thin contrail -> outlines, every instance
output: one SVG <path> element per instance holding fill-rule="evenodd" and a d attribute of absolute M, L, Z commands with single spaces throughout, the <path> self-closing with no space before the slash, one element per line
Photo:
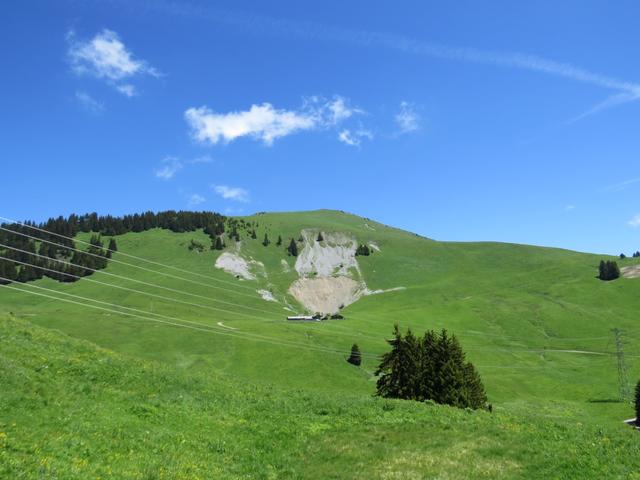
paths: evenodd
<path fill-rule="evenodd" d="M 622 94 L 612 96 L 594 107 L 570 120 L 571 123 L 608 108 L 640 99 L 640 83 L 622 80 L 607 75 L 596 73 L 569 63 L 561 62 L 535 55 L 519 52 L 505 52 L 485 50 L 468 47 L 446 45 L 422 41 L 402 35 L 386 32 L 379 32 L 339 27 L 313 22 L 285 19 L 190 4 L 186 2 L 177 2 L 158 0 L 145 3 L 142 8 L 171 15 L 198 18 L 243 29 L 251 34 L 292 37 L 310 40 L 347 44 L 362 47 L 391 49 L 410 54 L 433 58 L 516 68 L 568 79 L 616 91 Z M 141 8 L 140 4 L 125 3 L 130 8 Z"/>

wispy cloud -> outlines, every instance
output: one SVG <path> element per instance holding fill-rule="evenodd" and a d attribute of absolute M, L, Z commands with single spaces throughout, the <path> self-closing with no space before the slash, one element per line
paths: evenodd
<path fill-rule="evenodd" d="M 197 157 L 188 161 L 187 162 L 187 163 L 195 165 L 196 164 L 206 164 L 213 163 L 213 158 L 207 155 Z"/>
<path fill-rule="evenodd" d="M 629 179 L 615 184 L 609 185 L 603 188 L 603 191 L 608 192 L 619 192 L 624 190 L 634 184 L 640 183 L 640 178 L 632 178 L 634 179 Z"/>
<path fill-rule="evenodd" d="M 565 206 L 564 209 L 565 212 L 569 212 L 573 211 L 576 208 L 575 205 L 569 204 Z"/>
<path fill-rule="evenodd" d="M 125 96 L 131 97 L 135 95 L 136 91 L 134 86 L 128 83 L 122 83 L 122 81 L 137 76 L 144 75 L 159 76 L 158 71 L 143 60 L 137 60 L 120 39 L 117 33 L 108 29 L 104 29 L 89 40 L 79 40 L 73 31 L 67 33 L 67 39 L 69 43 L 68 54 L 73 72 L 79 75 L 89 75 L 104 80 Z"/>
<path fill-rule="evenodd" d="M 252 34 L 299 38 L 311 40 L 345 44 L 368 48 L 385 48 L 421 57 L 481 64 L 485 64 L 531 71 L 593 85 L 626 94 L 619 96 L 614 100 L 610 98 L 571 120 L 574 122 L 587 116 L 611 107 L 640 99 L 640 84 L 618 79 L 604 74 L 596 73 L 574 65 L 520 52 L 503 52 L 456 46 L 451 46 L 418 40 L 410 37 L 386 32 L 378 32 L 338 27 L 312 22 L 299 21 L 237 12 L 204 6 L 158 0 L 152 4 L 152 8 L 173 15 L 195 17 L 240 28 Z"/>
<path fill-rule="evenodd" d="M 364 112 L 359 109 L 350 107 L 346 99 L 337 95 L 331 100 L 326 100 L 318 96 L 305 99 L 302 108 L 295 110 L 277 109 L 270 103 L 265 103 L 258 105 L 252 105 L 248 110 L 223 113 L 217 113 L 205 106 L 197 108 L 193 107 L 185 111 L 185 119 L 190 127 L 193 138 L 200 142 L 215 145 L 219 143 L 229 143 L 241 137 L 247 137 L 261 141 L 267 145 L 272 145 L 274 140 L 300 131 L 306 131 L 333 127 L 356 114 Z"/>
<path fill-rule="evenodd" d="M 349 130 L 351 129 L 344 129 L 338 133 L 338 140 L 350 146 L 359 147 L 361 144 L 363 139 L 373 140 L 373 134 L 369 130 L 361 129 L 354 131 Z"/>
<path fill-rule="evenodd" d="M 631 227 L 636 228 L 640 227 L 640 214 L 636 214 L 633 218 L 628 221 L 627 224 Z"/>
<path fill-rule="evenodd" d="M 90 112 L 96 114 L 102 113 L 106 109 L 103 103 L 96 100 L 90 95 L 88 93 L 81 91 L 76 91 L 75 96 L 76 101 L 85 109 Z"/>
<path fill-rule="evenodd" d="M 154 171 L 156 177 L 165 180 L 169 180 L 173 178 L 184 166 L 182 162 L 176 157 L 170 156 L 166 156 L 162 161 L 162 166 Z"/>
<path fill-rule="evenodd" d="M 398 134 L 403 134 L 413 132 L 420 128 L 420 117 L 415 110 L 415 106 L 411 103 L 402 100 L 399 111 L 394 118 L 395 122 L 399 129 Z"/>
<path fill-rule="evenodd" d="M 243 188 L 237 187 L 232 187 L 225 185 L 212 185 L 213 190 L 224 199 L 247 203 L 249 200 L 249 192 Z"/>
<path fill-rule="evenodd" d="M 188 206 L 191 207 L 199 205 L 205 202 L 206 198 L 198 194 L 191 194 L 188 199 Z"/>

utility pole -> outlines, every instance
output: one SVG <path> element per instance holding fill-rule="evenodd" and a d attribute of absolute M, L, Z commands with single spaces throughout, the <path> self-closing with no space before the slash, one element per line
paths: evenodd
<path fill-rule="evenodd" d="M 624 354 L 624 342 L 623 337 L 624 331 L 617 328 L 610 330 L 614 335 L 616 350 L 619 390 L 619 396 L 621 401 L 629 401 L 631 396 L 629 386 L 627 371 Z"/>

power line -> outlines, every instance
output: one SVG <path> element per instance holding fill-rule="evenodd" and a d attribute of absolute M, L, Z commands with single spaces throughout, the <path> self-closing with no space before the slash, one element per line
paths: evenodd
<path fill-rule="evenodd" d="M 165 324 L 172 326 L 186 328 L 210 333 L 238 338 L 264 342 L 279 346 L 286 346 L 290 347 L 316 351 L 324 353 L 331 353 L 345 355 L 351 351 L 340 350 L 326 347 L 309 346 L 291 342 L 275 340 L 268 337 L 252 334 L 243 334 L 226 330 L 214 330 L 210 326 L 202 324 L 197 324 L 201 326 L 184 325 L 180 323 L 167 321 L 156 318 L 111 309 L 67 299 L 14 287 L 9 285 L 5 285 L 0 288 L 5 288 L 52 299 L 65 302 L 122 315 Z M 365 353 L 362 355 L 372 358 L 378 358 L 378 355 Z"/>
<path fill-rule="evenodd" d="M 117 250 L 117 251 L 102 247 L 103 250 L 145 262 L 197 276 L 243 289 L 254 290 L 251 288 L 235 283 L 183 269 L 164 264 L 133 255 Z M 111 259 L 116 263 L 119 263 L 150 272 L 169 277 L 182 280 L 196 284 L 213 288 L 222 288 L 187 279 L 174 275 L 168 273 L 150 269 L 118 260 Z M 100 256 L 90 252 L 82 251 L 73 247 L 55 243 L 47 240 L 10 229 L 0 225 L 0 229 L 11 233 L 64 248 L 95 256 Z M 19 222 L 13 222 L 24 227 L 31 228 L 44 233 L 87 245 L 92 246 L 89 242 L 62 235 Z M 7 220 L 5 216 L 0 218 Z"/>
<path fill-rule="evenodd" d="M 63 264 L 73 266 L 82 270 L 87 270 L 93 272 L 128 281 L 176 293 L 210 301 L 261 312 L 265 312 L 265 310 L 212 298 L 184 291 L 139 280 L 98 269 L 87 267 L 63 260 L 52 258 L 42 255 L 13 247 L 0 243 L 0 248 L 6 248 L 11 250 Z M 54 271 L 63 275 L 70 275 L 68 273 Z M 43 268 L 34 264 L 29 265 L 36 268 Z M 8 261 L 18 262 L 11 259 L 3 258 Z M 255 297 L 249 297 L 255 300 Z M 247 295 L 236 293 L 239 295 Z"/>
<path fill-rule="evenodd" d="M 88 282 L 95 283 L 101 285 L 135 293 L 164 300 L 170 303 L 173 302 L 209 310 L 220 312 L 230 313 L 236 315 L 257 319 L 264 320 L 263 318 L 241 312 L 223 309 L 215 307 L 188 302 L 174 298 L 155 294 L 113 284 L 102 282 L 91 278 L 78 276 L 73 274 L 65 273 L 64 275 L 73 277 L 79 280 L 82 279 Z M 56 270 L 16 260 L 10 260 L 11 262 L 23 265 L 28 266 L 55 273 L 61 273 Z M 1 256 L 0 260 L 8 260 L 2 257 Z"/>

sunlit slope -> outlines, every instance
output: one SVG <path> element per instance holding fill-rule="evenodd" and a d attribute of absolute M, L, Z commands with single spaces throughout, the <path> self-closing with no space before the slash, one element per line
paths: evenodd
<path fill-rule="evenodd" d="M 492 402 L 505 405 L 525 401 L 557 400 L 575 402 L 593 414 L 617 421 L 629 413 L 625 406 L 600 402 L 617 396 L 617 376 L 613 348 L 612 327 L 627 329 L 626 357 L 632 381 L 639 373 L 635 340 L 640 338 L 640 280 L 623 279 L 604 283 L 595 278 L 600 256 L 553 249 L 509 244 L 436 242 L 350 214 L 332 211 L 313 212 L 261 214 L 243 219 L 255 223 L 257 240 L 241 230 L 241 255 L 263 263 L 265 274 L 252 281 L 242 280 L 213 267 L 219 252 L 207 250 L 201 253 L 187 250 L 191 239 L 209 246 L 209 238 L 201 232 L 180 234 L 159 230 L 117 236 L 120 251 L 203 275 L 199 276 L 151 265 L 117 254 L 113 258 L 168 273 L 168 277 L 111 261 L 106 271 L 119 277 L 97 273 L 74 284 L 60 284 L 49 280 L 37 281 L 34 285 L 104 302 L 88 309 L 78 297 L 65 297 L 79 303 L 63 303 L 58 300 L 0 288 L 0 310 L 17 314 L 37 323 L 127 354 L 162 361 L 189 370 L 225 372 L 253 382 L 265 382 L 284 387 L 372 394 L 376 359 L 368 356 L 359 370 L 343 361 L 353 341 L 368 355 L 381 354 L 386 348 L 384 341 L 395 322 L 420 332 L 428 328 L 446 328 L 458 335 L 470 359 L 479 367 Z M 364 243 L 374 242 L 381 250 L 357 259 L 368 289 L 405 289 L 365 297 L 343 310 L 346 320 L 298 324 L 287 323 L 285 306 L 301 309 L 285 292 L 298 275 L 293 268 L 295 259 L 286 255 L 285 248 L 290 238 L 297 239 L 303 229 L 348 233 Z M 139 310 L 125 312 L 145 317 L 140 311 L 161 314 L 153 320 L 113 312 L 115 304 Z M 260 289 L 271 289 L 279 303 L 264 301 L 256 291 Z M 95 283 L 95 281 L 154 294 L 156 298 Z M 164 286 L 168 291 L 132 282 L 121 277 Z M 272 243 L 266 247 L 261 244 L 265 231 Z M 228 242 L 227 251 L 235 251 L 236 246 Z M 589 353 L 565 352 L 561 350 L 581 350 Z M 274 245 L 280 235 L 284 245 Z M 288 273 L 281 265 L 288 261 Z M 56 297 L 51 292 L 37 292 Z"/>
<path fill-rule="evenodd" d="M 414 478 L 489 479 L 534 478 L 639 478 L 637 434 L 624 425 L 593 426 L 582 422 L 567 406 L 521 409 L 510 413 L 499 407 L 492 414 L 397 400 L 391 401 L 349 393 L 291 391 L 269 386 L 254 386 L 219 373 L 188 372 L 176 367 L 120 354 L 0 314 L 0 464 L 0 478 L 80 478 L 162 479 L 225 478 L 355 478 L 359 479 Z"/>

